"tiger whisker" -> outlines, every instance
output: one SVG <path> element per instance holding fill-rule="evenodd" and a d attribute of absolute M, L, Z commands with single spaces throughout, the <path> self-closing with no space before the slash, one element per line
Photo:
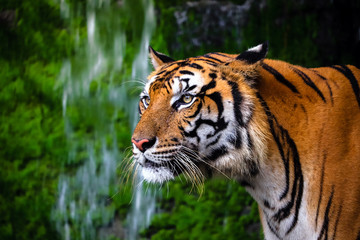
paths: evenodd
<path fill-rule="evenodd" d="M 131 156 L 128 156 L 131 154 L 127 154 L 127 155 L 119 165 L 118 167 L 122 173 L 120 178 L 118 180 L 118 186 L 120 186 L 120 190 L 124 191 L 124 193 L 129 186 L 128 183 L 130 178 L 133 173 L 133 171 L 135 163 L 132 161 L 131 160 Z M 130 186 L 131 188 L 131 185 Z"/>
<path fill-rule="evenodd" d="M 196 177 L 195 177 L 193 172 L 190 167 L 189 169 L 188 163 L 187 165 L 182 159 L 178 158 L 179 164 L 180 165 L 181 165 L 184 170 L 183 170 L 185 177 L 186 175 L 186 180 L 191 182 L 192 186 L 196 185 Z M 192 192 L 192 189 L 191 190 Z"/>
<path fill-rule="evenodd" d="M 183 158 L 185 160 L 189 163 L 196 173 L 198 173 L 201 179 L 204 179 L 204 176 L 198 166 L 196 166 L 196 164 L 192 161 L 191 160 L 186 154 L 180 151 L 179 153 Z"/>
<path fill-rule="evenodd" d="M 119 86 L 123 86 L 127 84 L 134 83 L 140 84 L 141 86 L 145 86 L 146 83 L 147 82 L 141 79 L 132 79 L 130 80 L 123 81 L 121 85 Z"/>
<path fill-rule="evenodd" d="M 175 169 L 177 168 L 173 167 L 172 170 L 174 170 L 176 174 L 176 175 L 180 175 L 180 173 Z M 176 166 L 182 167 L 180 165 L 179 166 L 177 162 L 174 158 L 175 161 L 173 162 L 177 165 Z M 167 161 L 166 163 L 169 169 L 171 169 L 170 166 L 171 166 Z M 180 178 L 181 183 L 182 183 L 182 179 Z"/>
<path fill-rule="evenodd" d="M 179 153 L 182 157 L 182 158 L 191 169 L 194 174 L 195 185 L 198 187 L 198 191 L 200 192 L 200 195 L 202 195 L 203 189 L 203 185 L 205 178 L 201 171 L 191 159 L 186 155 L 182 152 L 179 152 Z"/>
<path fill-rule="evenodd" d="M 196 173 L 200 171 L 195 164 L 193 164 L 187 156 L 181 152 L 177 153 L 179 154 L 180 160 L 182 160 L 182 162 L 189 171 L 190 169 L 190 171 L 193 175 L 195 181 L 199 180 L 198 179 L 198 177 Z"/>
<path fill-rule="evenodd" d="M 190 177 L 188 170 L 187 172 L 185 166 L 184 166 L 178 162 L 182 160 L 177 158 L 179 157 L 175 156 L 174 158 L 174 162 L 176 166 L 177 166 L 181 169 L 182 169 L 183 174 L 187 177 L 185 178 L 186 180 L 191 179 L 191 175 Z"/>
<path fill-rule="evenodd" d="M 120 169 L 124 174 L 122 174 L 122 177 L 118 180 L 121 182 L 125 184 L 126 185 L 129 180 L 129 179 L 133 172 L 134 166 L 136 163 L 133 161 L 131 161 L 132 154 L 131 156 L 125 157 L 119 167 Z"/>
<path fill-rule="evenodd" d="M 201 158 L 209 159 L 207 157 L 202 154 L 198 153 L 197 153 L 193 150 L 183 145 L 181 145 L 181 148 L 186 151 L 186 154 L 188 154 L 192 156 L 196 160 L 201 162 L 214 169 L 220 173 L 225 177 L 230 180 L 231 178 L 226 174 L 219 169 L 214 166 L 211 165 L 206 161 Z M 201 155 L 203 156 L 200 156 Z"/>
<path fill-rule="evenodd" d="M 204 178 L 200 170 L 184 153 L 180 152 L 178 152 L 177 158 L 186 169 L 184 172 L 190 178 L 187 180 L 190 180 L 192 184 L 191 192 L 195 186 L 197 186 L 200 193 L 202 189 L 200 186 L 203 184 Z"/>

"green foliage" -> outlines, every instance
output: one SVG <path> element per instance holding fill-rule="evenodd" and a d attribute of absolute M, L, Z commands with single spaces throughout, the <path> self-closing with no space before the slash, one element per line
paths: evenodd
<path fill-rule="evenodd" d="M 14 0 L 10 1 L 6 0 L 0 0 L 0 10 L 10 10 L 15 12 L 16 16 L 14 22 L 1 26 L 0 37 L 2 43 L 0 46 L 0 50 L 2 57 L 16 59 L 16 60 L 32 58 L 42 59 L 46 61 L 58 59 L 71 52 L 72 48 L 70 44 L 73 40 L 66 31 L 65 28 L 64 22 L 60 17 L 60 9 L 58 4 L 51 0 L 32 1 Z"/>
<path fill-rule="evenodd" d="M 148 229 L 141 233 L 143 237 L 154 239 L 224 239 L 260 239 L 259 227 L 260 229 L 257 205 L 241 186 L 234 182 L 229 182 L 218 180 L 210 180 L 205 183 L 205 190 L 203 194 L 191 193 L 191 188 L 187 182 L 180 179 L 170 183 L 163 190 L 163 198 L 161 208 L 164 211 L 155 217 Z"/>
<path fill-rule="evenodd" d="M 71 114 L 71 120 L 76 128 L 74 138 L 69 141 L 66 136 L 62 110 L 62 85 L 58 78 L 60 73 L 63 58 L 74 54 L 74 36 L 69 29 L 76 26 L 69 26 L 60 16 L 59 4 L 52 0 L 33 1 L 29 0 L 13 1 L 0 0 L 0 11 L 12 11 L 16 16 L 12 22 L 0 21 L 0 100 L 0 212 L 0 239 L 17 239 L 22 240 L 35 239 L 59 239 L 60 237 L 51 221 L 51 213 L 58 196 L 58 178 L 60 173 L 65 171 L 69 173 L 74 172 L 77 168 L 88 155 L 82 142 L 85 137 L 94 137 L 94 124 L 98 123 L 85 118 L 81 113 L 78 105 L 69 110 Z M 106 115 L 102 118 L 105 125 L 110 117 L 115 119 L 116 138 L 117 146 L 120 151 L 128 146 L 130 135 L 128 124 L 126 117 L 122 111 L 115 111 L 113 106 L 106 106 Z M 130 191 L 126 191 L 121 197 L 116 197 L 117 192 L 112 192 L 114 196 L 108 207 L 111 213 L 116 212 L 122 216 L 126 215 L 130 200 Z M 68 163 L 69 144 L 78 141 L 79 153 L 76 163 Z M 86 37 L 86 29 L 82 18 L 73 23 L 82 27 L 79 32 L 80 39 Z M 108 145 L 115 141 L 109 136 L 107 140 Z M 100 86 L 93 84 L 93 94 Z M 103 217 L 99 212 L 98 218 Z"/>
<path fill-rule="evenodd" d="M 1 107 L 0 136 L 0 143 L 2 147 L 0 151 L 0 239 L 7 239 L 35 239 L 56 239 L 57 234 L 49 223 L 50 214 L 57 192 L 57 178 L 61 164 L 67 152 L 66 140 L 63 131 L 63 124 L 60 104 L 56 104 L 59 98 L 59 92 L 54 92 L 53 86 L 61 65 L 58 63 L 44 64 L 37 62 L 26 62 L 19 65 L 1 60 L 0 65 L 1 86 L 0 99 Z"/>

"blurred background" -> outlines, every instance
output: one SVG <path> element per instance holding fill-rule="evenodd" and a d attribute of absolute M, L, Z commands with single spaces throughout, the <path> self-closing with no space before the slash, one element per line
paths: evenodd
<path fill-rule="evenodd" d="M 0 239 L 34 240 L 41 239 L 63 240 L 78 239 L 90 240 L 98 239 L 262 239 L 257 206 L 243 188 L 232 182 L 221 180 L 210 180 L 205 183 L 205 191 L 201 195 L 181 178 L 160 187 L 145 185 L 139 176 L 132 176 L 127 180 L 131 133 L 137 121 L 137 97 L 147 74 L 152 70 L 148 60 L 147 51 L 149 43 L 155 49 L 177 59 L 200 55 L 213 51 L 239 53 L 266 40 L 270 43 L 268 58 L 274 58 L 309 67 L 337 64 L 351 64 L 360 66 L 360 0 L 230 0 L 226 1 L 134 0 L 0 0 L 0 229 Z"/>

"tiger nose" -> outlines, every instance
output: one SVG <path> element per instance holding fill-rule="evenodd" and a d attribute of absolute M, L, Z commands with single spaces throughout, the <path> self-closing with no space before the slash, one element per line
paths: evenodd
<path fill-rule="evenodd" d="M 144 138 L 144 139 L 137 140 L 133 138 L 132 139 L 132 143 L 134 143 L 137 148 L 142 152 L 144 152 L 148 149 L 150 148 L 155 144 L 156 140 L 155 138 L 149 139 Z"/>

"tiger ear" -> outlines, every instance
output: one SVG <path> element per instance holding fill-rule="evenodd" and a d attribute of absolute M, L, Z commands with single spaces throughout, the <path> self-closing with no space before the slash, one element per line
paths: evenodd
<path fill-rule="evenodd" d="M 164 64 L 167 63 L 176 61 L 166 55 L 163 54 L 156 51 L 150 46 L 149 47 L 149 54 L 152 64 L 156 71 L 156 69 L 157 69 Z"/>
<path fill-rule="evenodd" d="M 239 60 L 244 61 L 249 64 L 253 64 L 265 58 L 267 54 L 268 50 L 268 42 L 266 42 L 264 43 L 251 48 L 237 56 L 236 59 Z"/>

